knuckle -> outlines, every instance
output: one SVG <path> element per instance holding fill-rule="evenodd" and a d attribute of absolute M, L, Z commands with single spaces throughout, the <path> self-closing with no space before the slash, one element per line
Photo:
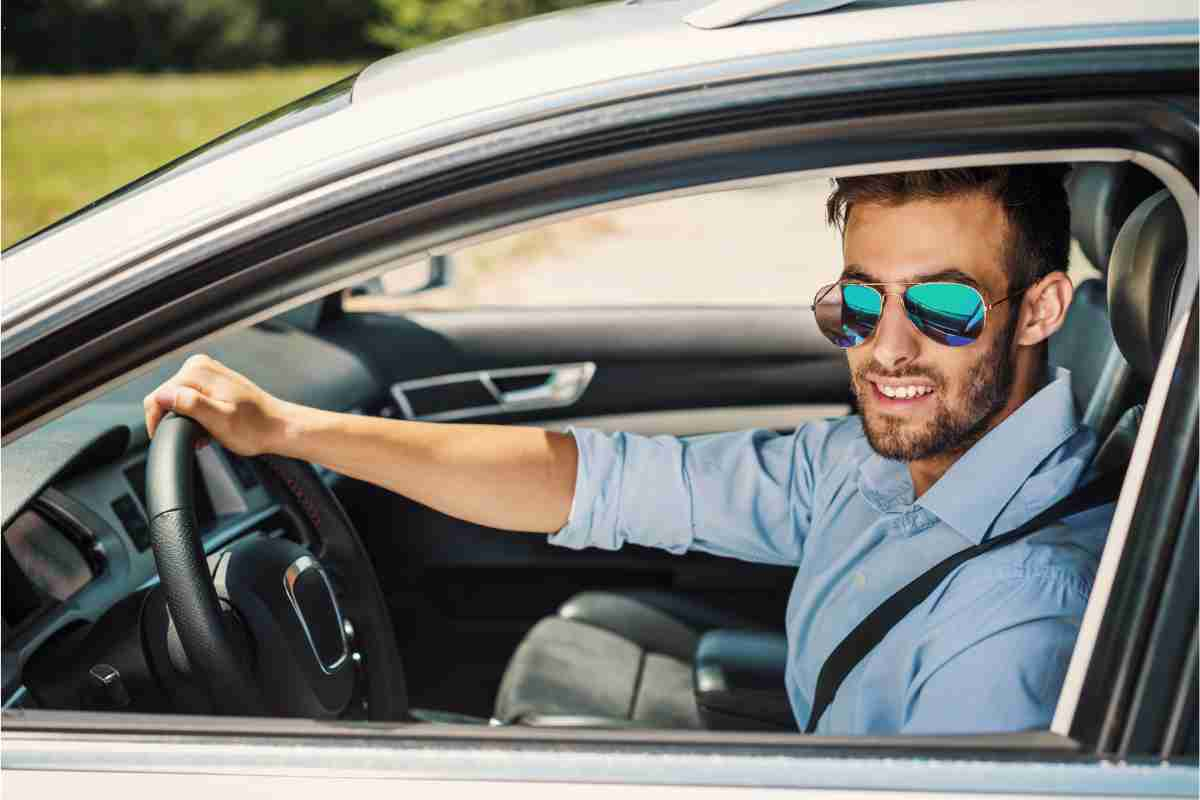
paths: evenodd
<path fill-rule="evenodd" d="M 186 359 L 183 367 L 192 369 L 208 367 L 213 363 L 212 359 L 205 354 L 193 354 Z"/>

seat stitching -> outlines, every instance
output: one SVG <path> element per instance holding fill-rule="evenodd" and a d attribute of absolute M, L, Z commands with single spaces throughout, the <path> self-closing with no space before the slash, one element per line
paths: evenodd
<path fill-rule="evenodd" d="M 560 613 L 557 618 L 577 624 L 594 628 L 612 635 L 639 648 L 644 653 L 651 650 L 649 646 L 644 646 L 623 633 L 594 620 L 564 615 Z M 655 648 L 652 652 L 684 662 L 686 659 L 676 657 L 673 653 L 669 653 Z M 689 626 L 679 623 L 699 639 L 699 635 Z"/>
<path fill-rule="evenodd" d="M 321 519 L 319 511 L 306 494 L 295 478 L 286 474 L 279 466 L 269 460 L 265 461 L 271 469 L 281 480 L 292 493 L 317 531 L 321 531 Z"/>
<path fill-rule="evenodd" d="M 643 648 L 640 652 L 638 667 L 635 675 L 635 679 L 630 704 L 628 715 L 628 719 L 633 720 L 641 685 L 647 657 L 647 650 Z"/>

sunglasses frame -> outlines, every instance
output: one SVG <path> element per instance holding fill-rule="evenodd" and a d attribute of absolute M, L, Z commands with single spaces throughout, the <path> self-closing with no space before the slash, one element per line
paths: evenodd
<path fill-rule="evenodd" d="M 852 285 L 874 289 L 881 296 L 879 320 L 886 309 L 887 297 L 892 296 L 900 297 L 903 304 L 903 297 L 909 289 L 915 286 L 934 285 L 950 285 L 963 286 L 978 295 L 984 310 L 984 318 L 979 328 L 980 336 L 987 327 L 987 313 L 1000 304 L 1019 296 L 1030 289 L 1032 285 L 1025 286 L 1004 297 L 989 303 L 981 290 L 970 284 L 959 281 L 945 280 L 927 280 L 927 281 L 879 283 L 858 281 L 850 279 L 841 279 L 819 288 L 809 309 L 815 313 L 822 298 L 836 287 Z M 914 323 L 905 307 L 904 316 L 917 332 L 939 345 L 955 348 L 969 346 L 978 341 L 978 337 L 960 345 L 953 345 L 940 341 Z M 863 345 L 873 338 L 878 325 L 877 319 L 876 326 L 862 342 L 846 347 L 830 341 L 843 349 L 850 349 Z M 903 286 L 902 291 L 885 291 L 879 287 Z"/>

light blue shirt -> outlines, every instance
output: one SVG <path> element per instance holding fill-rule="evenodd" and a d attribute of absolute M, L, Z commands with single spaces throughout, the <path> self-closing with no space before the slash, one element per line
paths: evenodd
<path fill-rule="evenodd" d="M 798 569 L 784 619 L 789 648 L 785 680 L 798 727 L 805 729 L 818 674 L 828 655 L 867 614 L 925 570 L 961 549 L 1015 528 L 1071 492 L 1084 475 L 1097 446 L 1094 432 L 1078 423 L 1066 369 L 971 448 L 916 502 L 907 465 L 881 457 L 869 447 L 858 416 L 810 423 L 787 435 L 761 430 L 680 439 L 572 430 L 580 452 L 575 492 L 569 523 L 549 540 L 565 547 L 617 549 L 626 541 L 681 553 L 694 549 L 754 562 L 795 565 Z M 816 729 L 821 734 L 976 733 L 1049 728 L 1112 514 L 1110 505 L 1081 513 L 961 565 L 848 675 Z"/>

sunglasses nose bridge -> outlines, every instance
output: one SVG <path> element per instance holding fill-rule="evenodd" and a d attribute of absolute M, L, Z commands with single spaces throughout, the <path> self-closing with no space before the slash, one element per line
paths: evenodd
<path fill-rule="evenodd" d="M 874 350 L 873 357 L 886 369 L 896 368 L 917 357 L 920 347 L 921 332 L 909 316 L 903 300 L 903 291 L 895 292 L 881 292 L 882 302 L 879 319 L 873 338 Z M 894 302 L 888 303 L 890 297 L 895 297 Z"/>

